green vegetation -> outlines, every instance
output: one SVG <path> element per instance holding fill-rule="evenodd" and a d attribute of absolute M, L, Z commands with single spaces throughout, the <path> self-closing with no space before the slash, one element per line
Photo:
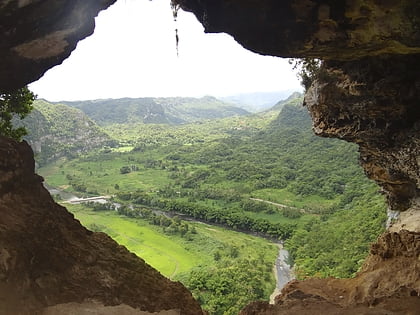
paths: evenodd
<path fill-rule="evenodd" d="M 101 126 L 116 124 L 124 124 L 128 123 L 133 124 L 141 123 L 148 124 L 178 124 L 199 121 L 209 119 L 214 119 L 248 114 L 249 113 L 245 110 L 228 103 L 223 102 L 211 96 L 207 96 L 199 99 L 195 98 L 176 97 L 170 98 L 133 98 L 113 99 L 73 102 L 63 102 L 63 104 L 78 108 L 90 117 Z"/>
<path fill-rule="evenodd" d="M 4 93 L 6 92 L 0 92 L 0 135 L 12 138 L 19 141 L 27 132 L 24 127 L 17 127 L 13 126 L 12 120 L 15 116 L 22 120 L 30 113 L 33 108 L 32 104 L 36 97 L 27 87 L 24 87 L 15 91 Z"/>
<path fill-rule="evenodd" d="M 289 63 L 293 64 L 293 69 L 298 71 L 298 77 L 300 78 L 301 84 L 306 90 L 310 87 L 313 81 L 321 74 L 320 70 L 322 61 L 318 59 L 310 58 L 295 58 L 289 60 Z"/>
<path fill-rule="evenodd" d="M 103 129 L 119 142 L 119 147 L 96 150 L 73 159 L 63 158 L 38 169 L 50 186 L 83 195 L 112 195 L 114 200 L 123 205 L 118 210 L 122 220 L 136 221 L 185 247 L 190 254 L 196 251 L 195 247 L 205 248 L 208 254 L 200 253 L 207 263 L 197 259 L 197 267 L 187 265 L 174 274 L 174 278 L 182 280 L 211 314 L 233 314 L 245 303 L 246 297 L 238 296 L 239 288 L 245 288 L 252 300 L 266 297 L 269 289 L 267 273 L 275 259 L 264 254 L 249 256 L 241 251 L 241 246 L 233 244 L 220 246 L 200 242 L 216 237 L 205 234 L 212 229 L 219 231 L 218 235 L 235 232 L 219 229 L 220 226 L 265 237 L 274 240 L 283 240 L 297 265 L 298 277 L 317 276 L 351 277 L 357 271 L 368 251 L 368 246 L 382 230 L 385 219 L 385 206 L 383 198 L 377 193 L 377 186 L 367 180 L 357 162 L 358 156 L 356 146 L 342 141 L 320 138 L 312 135 L 310 118 L 305 109 L 300 106 L 302 96 L 296 95 L 286 101 L 278 103 L 272 110 L 254 115 L 202 121 L 183 125 L 146 124 L 136 121 L 126 124 L 113 120 L 103 124 Z M 89 215 L 83 212 L 84 216 L 101 216 L 92 221 L 98 222 L 110 212 L 95 206 Z M 214 224 L 217 228 L 182 220 L 191 219 Z M 149 246 L 156 247 L 159 242 L 155 236 L 148 238 Z M 239 272 L 249 265 L 255 267 L 245 275 Z M 164 273 L 172 275 L 174 269 L 173 264 Z M 114 226 L 106 233 L 119 230 Z M 171 257 L 176 258 L 172 252 L 168 252 Z M 130 231 L 129 227 L 119 229 Z"/>
<path fill-rule="evenodd" d="M 256 237 L 200 223 L 182 221 L 178 218 L 169 219 L 159 215 L 159 220 L 163 222 L 167 219 L 166 223 L 154 224 L 149 220 L 122 216 L 114 211 L 93 211 L 83 205 L 73 205 L 65 204 L 84 225 L 92 230 L 105 232 L 165 275 L 175 280 L 180 280 L 192 291 L 194 295 L 211 314 L 237 314 L 242 307 L 251 301 L 258 299 L 267 299 L 274 289 L 275 281 L 272 272 L 273 263 L 277 254 L 277 246 L 266 240 Z M 182 234 L 181 229 L 186 226 L 189 232 Z"/>
<path fill-rule="evenodd" d="M 59 104 L 53 104 L 49 103 L 44 100 L 38 100 L 33 103 L 34 110 L 22 121 L 16 121 L 14 125 L 26 128 L 30 132 L 24 138 L 32 147 L 36 155 L 37 162 L 42 165 L 61 157 L 73 158 L 84 152 L 88 152 L 96 148 L 101 148 L 105 146 L 115 146 L 118 142 L 113 140 L 95 123 L 80 110 Z"/>
<path fill-rule="evenodd" d="M 363 196 L 360 195 L 354 198 L 350 204 L 330 215 L 316 218 L 307 223 L 305 227 L 297 230 L 291 239 L 285 243 L 296 264 L 296 276 L 301 279 L 309 276 L 326 277 L 331 276 L 341 278 L 352 276 L 357 272 L 368 251 L 370 243 L 374 242 L 383 229 L 386 216 L 383 205 L 383 199 L 376 190 L 366 186 L 359 187 L 364 190 Z"/>
<path fill-rule="evenodd" d="M 134 220 L 120 215 L 114 211 L 88 211 L 88 207 L 81 205 L 74 205 L 66 204 L 66 207 L 87 227 L 93 230 L 105 232 L 119 243 L 125 246 L 142 258 L 165 275 L 172 278 L 179 273 L 185 272 L 205 262 L 203 257 L 189 251 L 177 240 L 162 234 L 162 231 L 155 229 L 143 220 Z"/>

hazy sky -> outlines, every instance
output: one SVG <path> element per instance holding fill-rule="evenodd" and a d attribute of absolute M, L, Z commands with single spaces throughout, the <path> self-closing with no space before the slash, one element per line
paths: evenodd
<path fill-rule="evenodd" d="M 38 81 L 31 84 L 30 88 L 40 97 L 51 101 L 130 97 L 159 96 L 193 96 L 198 97 L 206 95 L 225 96 L 242 93 L 290 90 L 302 90 L 297 79 L 286 59 L 258 55 L 246 50 L 226 34 L 205 34 L 202 26 L 191 13 L 179 12 L 178 21 L 174 23 L 169 0 L 119 0 L 116 4 L 99 14 L 96 20 L 96 29 L 92 36 L 80 42 L 71 56 L 60 65 L 51 69 Z M 179 31 L 179 57 L 176 51 L 175 30 L 176 26 Z"/>

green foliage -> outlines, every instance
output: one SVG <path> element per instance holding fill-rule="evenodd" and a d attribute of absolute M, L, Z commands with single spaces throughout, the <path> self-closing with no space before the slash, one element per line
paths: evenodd
<path fill-rule="evenodd" d="M 386 219 L 382 197 L 377 194 L 376 190 L 362 185 L 364 193 L 361 197 L 357 197 L 343 209 L 320 219 L 314 219 L 305 226 L 294 233 L 293 237 L 286 242 L 286 246 L 289 250 L 291 256 L 297 265 L 297 275 L 300 279 L 312 276 L 327 277 L 333 276 L 341 278 L 355 275 L 362 263 L 370 245 L 384 229 L 384 223 Z"/>
<path fill-rule="evenodd" d="M 0 93 L 0 135 L 12 138 L 16 140 L 20 141 L 23 136 L 27 134 L 27 130 L 23 127 L 19 127 L 15 128 L 12 123 L 12 119 L 16 116 L 22 119 L 26 117 L 30 112 L 33 108 L 32 104 L 36 97 L 26 86 L 15 91 L 10 92 L 6 93 L 4 92 Z"/>
<path fill-rule="evenodd" d="M 272 262 L 265 262 L 264 259 L 237 259 L 233 260 L 224 254 L 220 254 L 219 258 L 216 262 L 215 266 L 206 268 L 201 267 L 193 270 L 183 281 L 186 286 L 191 290 L 204 309 L 209 311 L 210 314 L 217 314 L 236 315 L 250 301 L 266 299 L 269 292 L 266 287 L 265 283 L 270 279 L 268 275 L 272 268 Z"/>
<path fill-rule="evenodd" d="M 195 98 L 183 98 L 179 97 L 169 98 L 130 98 L 99 100 L 75 102 L 63 102 L 67 105 L 78 108 L 90 117 L 100 125 L 105 126 L 115 124 L 137 123 L 148 124 L 178 124 L 190 122 L 234 116 L 240 116 L 249 114 L 247 111 L 223 102 L 211 96 L 207 96 L 199 99 Z"/>
<path fill-rule="evenodd" d="M 131 172 L 131 167 L 127 166 L 124 166 L 120 168 L 120 173 L 123 174 L 127 174 Z"/>
<path fill-rule="evenodd" d="M 69 209 L 84 225 L 93 230 L 107 233 L 117 241 L 142 258 L 165 275 L 184 283 L 211 314 L 236 314 L 248 303 L 257 299 L 267 299 L 273 290 L 275 285 L 272 269 L 273 263 L 277 255 L 277 246 L 264 239 L 211 226 L 192 222 L 186 222 L 176 217 L 166 220 L 162 219 L 162 224 L 151 223 L 151 218 L 155 216 L 150 210 L 143 208 L 137 208 L 146 219 L 132 218 L 125 216 L 120 216 L 113 211 L 107 211 L 93 212 L 86 209 L 86 205 L 71 205 Z"/>
<path fill-rule="evenodd" d="M 313 58 L 295 58 L 289 60 L 289 63 L 293 64 L 293 69 L 298 70 L 298 76 L 301 81 L 301 85 L 307 90 L 320 73 L 321 60 Z"/>
<path fill-rule="evenodd" d="M 163 235 L 175 238 L 192 246 L 201 239 L 199 225 L 182 222 L 185 217 L 224 226 L 233 229 L 286 240 L 301 277 L 309 275 L 349 277 L 356 271 L 367 252 L 368 245 L 383 228 L 384 199 L 375 192 L 377 187 L 367 180 L 358 164 L 357 146 L 345 142 L 315 137 L 311 131 L 311 121 L 306 110 L 299 105 L 302 97 L 298 96 L 281 105 L 282 111 L 270 111 L 263 114 L 175 126 L 135 124 L 113 124 L 105 128 L 126 147 L 95 152 L 69 161 L 61 161 L 40 170 L 50 186 L 61 186 L 74 191 L 74 184 L 84 184 L 89 191 L 96 191 L 100 194 L 115 194 L 122 206 L 118 211 L 120 215 L 146 221 Z M 206 259 L 213 263 L 204 274 L 200 272 L 182 274 L 182 280 L 189 285 L 200 302 L 214 314 L 236 313 L 243 296 L 238 296 L 236 300 L 226 292 L 238 288 L 228 279 L 241 279 L 240 266 L 256 264 L 257 257 L 244 257 L 242 248 L 236 244 L 217 246 L 207 244 Z M 261 286 L 253 280 L 243 285 L 253 298 L 261 295 Z M 215 266 L 221 271 L 219 277 L 213 273 Z M 247 271 L 250 278 L 254 279 L 253 271 Z M 241 262 L 232 262 L 236 254 Z M 167 218 L 175 214 L 180 218 Z"/>
<path fill-rule="evenodd" d="M 44 100 L 36 100 L 33 105 L 34 109 L 23 121 L 15 121 L 14 125 L 23 127 L 27 129 L 29 133 L 24 139 L 32 146 L 38 163 L 43 165 L 61 157 L 74 158 L 84 153 L 107 146 L 112 147 L 118 143 L 109 136 L 94 122 L 79 110 L 62 104 L 53 104 L 49 103 Z"/>

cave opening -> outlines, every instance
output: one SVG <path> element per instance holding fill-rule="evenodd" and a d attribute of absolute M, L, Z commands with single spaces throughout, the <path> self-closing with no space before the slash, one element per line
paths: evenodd
<path fill-rule="evenodd" d="M 322 136 L 339 138 L 359 144 L 360 161 L 368 177 L 375 180 L 384 190 L 390 209 L 403 211 L 390 230 L 384 233 L 370 249 L 370 254 L 354 279 L 309 279 L 289 284 L 273 305 L 256 302 L 245 308 L 242 314 L 299 313 L 352 313 L 415 312 L 419 309 L 418 286 L 419 226 L 418 222 L 419 153 L 418 112 L 415 108 L 419 97 L 417 45 L 415 33 L 418 23 L 411 12 L 418 12 L 419 6 L 409 2 L 373 2 L 368 7 L 357 2 L 348 2 L 346 6 L 308 1 L 285 3 L 281 13 L 270 0 L 263 3 L 228 1 L 178 0 L 181 7 L 194 13 L 210 32 L 226 31 L 251 50 L 279 56 L 314 57 L 327 58 L 321 69 L 325 74 L 313 83 L 306 93 L 305 104 L 310 112 L 315 133 Z M 86 299 L 97 301 L 88 308 L 116 305 L 139 308 L 150 312 L 177 308 L 183 314 L 200 314 L 200 307 L 183 286 L 163 278 L 153 269 L 120 247 L 104 234 L 87 231 L 66 211 L 54 202 L 41 184 L 42 179 L 34 173 L 33 155 L 27 145 L 0 138 L 1 193 L 0 284 L 1 310 L 7 314 L 40 310 L 54 313 L 79 303 L 86 306 Z M 65 6 L 67 11 L 75 10 L 71 18 L 80 17 L 83 25 L 77 30 L 57 30 L 53 24 L 32 21 L 47 7 L 28 1 L 10 2 L 1 3 L 1 14 L 5 14 L 2 53 L 1 83 L 3 88 L 21 86 L 39 76 L 48 68 L 64 59 L 77 41 L 88 33 L 83 21 L 90 21 L 100 7 L 109 5 L 113 1 L 104 1 L 89 7 L 92 3 L 74 2 Z M 299 248 L 299 239 L 317 254 L 319 250 L 306 233 L 331 223 L 335 226 L 354 220 L 348 206 L 368 190 L 364 183 L 359 182 L 337 205 L 344 207 L 340 213 L 350 213 L 351 219 L 322 212 L 318 222 L 308 220 L 298 238 L 289 244 L 296 252 Z M 322 169 L 315 169 L 310 180 L 312 186 L 292 185 L 293 191 L 302 196 L 319 185 L 327 199 L 346 190 L 349 186 L 335 178 L 329 178 L 330 187 L 323 186 L 326 177 Z M 145 169 L 177 169 L 191 146 L 188 142 L 184 152 L 167 152 L 168 163 L 158 159 L 145 161 Z M 225 154 L 237 144 L 234 140 L 205 151 L 201 156 L 194 156 L 194 161 L 201 164 L 214 154 L 222 157 L 219 162 L 231 157 Z M 279 178 L 267 180 L 277 167 L 270 165 L 266 181 L 248 159 L 242 165 L 254 176 L 258 174 L 261 188 L 284 184 Z M 187 172 L 190 176 L 179 185 L 185 189 L 198 190 L 194 184 L 212 177 L 205 170 L 198 168 Z M 361 218 L 358 230 L 345 237 L 349 241 L 335 253 L 337 258 L 344 252 L 349 252 L 359 237 L 367 237 L 365 221 Z M 68 173 L 62 164 L 61 173 L 72 186 L 87 190 L 77 181 L 83 172 L 90 177 L 97 177 L 97 169 L 80 168 L 78 174 Z M 133 176 L 140 168 L 127 154 L 118 174 Z M 129 187 L 128 182 L 117 182 L 112 189 L 120 194 L 121 200 L 132 197 L 134 193 L 120 190 Z M 66 20 L 62 10 L 54 5 L 49 12 L 40 15 L 53 17 L 50 21 Z M 239 169 L 226 167 L 226 178 L 240 182 L 244 178 Z M 295 160 L 285 157 L 281 162 L 290 170 L 304 170 Z M 324 270 L 333 262 L 324 255 L 318 255 L 318 267 Z M 291 128 L 297 123 L 279 115 L 276 122 Z M 226 253 L 232 256 L 241 255 L 241 247 L 231 246 Z M 174 218 L 165 231 L 173 234 L 180 218 Z M 253 154 L 253 146 L 246 147 L 243 141 L 241 155 Z M 348 255 L 345 267 L 351 266 L 360 256 Z M 235 185 L 236 190 L 249 194 L 249 185 Z M 170 204 L 176 211 L 188 209 L 187 204 Z M 226 297 L 231 290 L 226 282 L 219 293 Z M 287 172 L 283 174 L 288 181 L 299 177 L 297 173 Z M 178 189 L 167 189 L 161 193 L 177 195 L 183 193 Z M 232 131 L 241 133 L 245 127 L 242 120 Z M 298 207 L 297 203 L 282 213 L 292 215 Z M 51 50 L 43 51 L 51 40 L 58 45 Z M 375 201 L 371 200 L 361 207 L 373 209 Z M 370 214 L 370 219 L 380 219 L 381 211 Z M 300 117 L 291 107 L 286 107 L 289 115 Z M 111 143 L 110 154 L 125 156 L 123 150 L 113 152 Z M 134 145 L 130 150 L 144 151 L 146 147 Z M 147 199 L 141 192 L 135 192 L 142 203 Z M 267 150 L 260 160 L 268 161 L 269 155 Z M 405 77 L 399 71 L 408 68 L 409 75 Z M 262 137 L 252 137 L 254 147 Z M 213 259 L 220 260 L 224 253 L 219 252 Z M 123 215 L 133 215 L 129 206 Z M 249 195 L 257 203 L 260 195 Z M 177 233 L 188 229 L 180 224 Z M 188 202 L 200 196 L 188 195 Z M 66 49 L 66 41 L 73 42 Z M 392 18 L 383 18 L 391 12 Z M 22 21 L 15 26 L 13 20 Z M 327 164 L 331 168 L 334 158 Z M 99 220 L 95 226 L 101 230 Z M 178 137 L 171 133 L 168 138 Z"/>
<path fill-rule="evenodd" d="M 32 83 L 30 87 L 42 98 L 52 101 L 63 101 L 133 97 L 202 97 L 208 95 L 219 97 L 224 97 L 257 92 L 278 92 L 284 99 L 296 91 L 303 91 L 287 59 L 259 55 L 244 49 L 228 34 L 205 34 L 202 27 L 193 14 L 181 10 L 175 22 L 169 1 L 126 1 L 120 0 L 97 16 L 94 34 L 80 42 L 69 58 L 60 65 L 48 71 L 39 81 Z M 180 39 L 177 48 L 176 35 Z M 273 99 L 272 104 L 279 100 Z M 178 28 L 179 34 L 174 33 Z"/>

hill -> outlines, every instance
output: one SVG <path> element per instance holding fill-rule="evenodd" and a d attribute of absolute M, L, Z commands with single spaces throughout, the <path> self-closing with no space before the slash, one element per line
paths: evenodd
<path fill-rule="evenodd" d="M 283 104 L 281 113 L 277 109 L 244 117 L 233 117 L 185 125 L 143 125 L 135 132 L 116 137 L 122 144 L 130 139 L 130 145 L 113 150 L 99 150 L 72 160 L 52 163 L 38 170 L 51 187 L 64 187 L 69 192 L 95 195 L 114 195 L 114 201 L 119 204 L 118 217 L 131 218 L 145 226 L 156 226 L 158 232 L 185 246 L 186 251 L 176 253 L 192 263 L 190 256 L 197 248 L 205 250 L 208 256 L 199 268 L 180 273 L 177 279 L 183 282 L 211 314 L 237 314 L 240 307 L 248 302 L 237 292 L 247 292 L 247 297 L 262 298 L 267 291 L 263 282 L 268 282 L 272 264 L 268 263 L 268 268 L 261 271 L 261 259 L 241 256 L 242 245 L 238 243 L 225 246 L 203 235 L 203 231 L 212 231 L 224 236 L 220 226 L 284 241 L 292 259 L 296 262 L 297 277 L 302 278 L 310 275 L 348 277 L 356 273 L 368 251 L 369 245 L 382 230 L 385 219 L 385 201 L 377 192 L 377 186 L 367 180 L 357 162 L 357 146 L 342 141 L 316 137 L 311 130 L 311 122 L 307 110 L 299 104 L 299 94 Z M 80 209 L 79 215 L 90 217 L 95 226 L 115 237 L 117 225 L 104 226 L 101 216 L 109 219 L 109 207 L 91 205 L 91 212 Z M 218 228 L 202 225 L 203 222 L 217 224 Z M 121 225 L 119 233 L 127 235 L 127 229 Z M 157 245 L 151 239 L 147 246 L 154 249 Z M 158 254 L 157 264 L 163 263 L 162 253 Z M 201 237 L 208 244 L 198 243 Z"/>
<path fill-rule="evenodd" d="M 271 107 L 275 105 L 279 100 L 283 100 L 294 92 L 291 90 L 284 90 L 286 91 L 270 92 L 263 92 L 245 93 L 224 97 L 220 97 L 221 100 L 232 103 L 248 111 L 253 112 L 258 112 L 267 110 Z"/>
<path fill-rule="evenodd" d="M 93 120 L 97 123 L 102 126 L 114 124 L 132 123 L 157 124 L 179 124 L 211 119 L 247 115 L 249 114 L 246 110 L 227 103 L 210 96 L 200 98 L 187 98 L 183 97 L 163 98 L 130 98 L 114 99 L 96 100 L 72 102 L 61 102 L 61 103 L 80 109 Z"/>
<path fill-rule="evenodd" d="M 281 100 L 278 102 L 273 106 L 266 111 L 281 111 L 284 106 L 285 105 L 289 104 L 290 105 L 299 105 L 303 103 L 303 94 L 298 92 L 295 92 L 290 95 L 290 96 L 283 100 Z"/>
<path fill-rule="evenodd" d="M 31 145 L 36 157 L 37 162 L 42 165 L 53 160 L 65 156 L 70 157 L 75 157 L 81 153 L 86 153 L 96 148 L 100 148 L 104 146 L 112 146 L 116 144 L 106 133 L 80 110 L 61 104 L 52 104 L 44 100 L 36 100 L 34 103 L 34 110 L 22 121 L 14 123 L 20 125 L 27 127 L 28 135 L 23 138 Z"/>

